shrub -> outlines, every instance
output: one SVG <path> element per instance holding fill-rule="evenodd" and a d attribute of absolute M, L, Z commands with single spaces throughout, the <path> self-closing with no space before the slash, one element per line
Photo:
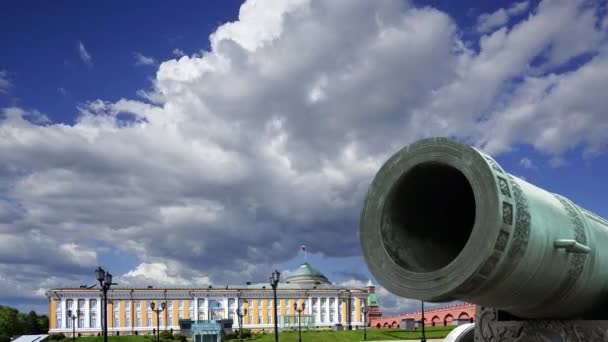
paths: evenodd
<path fill-rule="evenodd" d="M 160 334 L 160 339 L 167 340 L 171 340 L 173 339 L 173 335 L 168 331 L 162 331 Z"/>
<path fill-rule="evenodd" d="M 175 333 L 173 336 L 173 339 L 177 341 L 185 342 L 187 339 L 187 337 L 186 336 L 179 333 Z"/>
<path fill-rule="evenodd" d="M 62 340 L 66 338 L 65 334 L 63 333 L 54 333 L 49 336 L 49 340 Z"/>
<path fill-rule="evenodd" d="M 9 336 L 5 335 L 0 335 L 0 342 L 10 342 L 11 340 Z"/>

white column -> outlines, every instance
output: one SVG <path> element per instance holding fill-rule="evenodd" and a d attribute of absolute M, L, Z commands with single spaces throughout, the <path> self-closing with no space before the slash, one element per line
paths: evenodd
<path fill-rule="evenodd" d="M 320 314 L 323 309 L 323 308 L 321 305 L 321 298 L 319 297 L 316 298 L 317 307 L 317 311 L 315 319 L 318 326 L 319 323 L 320 325 L 320 319 L 321 315 Z"/>
<path fill-rule="evenodd" d="M 205 318 L 206 320 L 210 320 L 209 305 L 209 298 L 206 298 L 204 302 L 204 307 L 203 307 L 205 314 Z"/>
<path fill-rule="evenodd" d="M 85 311 L 83 317 L 84 315 L 84 328 L 89 328 L 90 316 L 90 298 L 86 298 L 88 299 L 85 299 Z"/>
<path fill-rule="evenodd" d="M 193 300 L 194 306 L 194 320 L 197 321 L 199 320 L 199 298 L 194 298 L 194 302 Z"/>
<path fill-rule="evenodd" d="M 336 296 L 334 299 L 334 310 L 335 312 L 334 317 L 334 321 L 338 323 L 340 323 L 339 320 L 339 298 Z"/>
<path fill-rule="evenodd" d="M 329 323 L 330 311 L 330 303 L 329 299 L 331 298 L 327 297 L 326 298 L 326 309 L 325 307 L 326 313 L 326 318 Z"/>
<path fill-rule="evenodd" d="M 306 314 L 311 315 L 312 313 L 312 300 L 311 296 L 308 296 L 306 306 L 307 304 L 307 309 Z"/>
<path fill-rule="evenodd" d="M 224 314 L 224 319 L 227 319 L 229 317 L 228 298 L 229 297 L 225 297 L 222 299 L 224 310 L 225 316 Z"/>
<path fill-rule="evenodd" d="M 62 298 L 61 301 L 61 309 L 62 307 L 61 313 L 62 317 L 61 318 L 61 327 L 57 327 L 59 328 L 66 329 L 67 327 L 67 303 L 65 298 Z"/>

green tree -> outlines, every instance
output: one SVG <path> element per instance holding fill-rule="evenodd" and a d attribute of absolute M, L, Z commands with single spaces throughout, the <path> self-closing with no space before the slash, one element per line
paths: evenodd
<path fill-rule="evenodd" d="M 38 316 L 38 325 L 40 329 L 40 334 L 44 334 L 48 333 L 49 329 L 49 320 L 48 316 L 44 315 L 40 315 L 42 316 Z"/>
<path fill-rule="evenodd" d="M 26 316 L 25 314 L 23 325 L 23 334 L 40 334 L 42 330 L 39 324 L 39 318 L 35 311 L 30 311 Z"/>
<path fill-rule="evenodd" d="M 21 333 L 19 318 L 19 313 L 16 309 L 6 306 L 0 306 L 0 335 L 3 335 L 11 337 L 17 335 Z"/>

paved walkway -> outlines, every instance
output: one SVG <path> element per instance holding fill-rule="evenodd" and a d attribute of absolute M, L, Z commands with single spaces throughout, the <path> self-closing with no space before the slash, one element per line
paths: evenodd
<path fill-rule="evenodd" d="M 389 340 L 385 341 L 374 341 L 377 342 L 410 342 L 419 341 L 417 340 Z M 442 339 L 427 339 L 427 342 L 441 342 L 444 340 Z"/>

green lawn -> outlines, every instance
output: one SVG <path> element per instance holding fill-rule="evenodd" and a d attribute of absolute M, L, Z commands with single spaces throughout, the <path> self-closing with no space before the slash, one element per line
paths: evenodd
<path fill-rule="evenodd" d="M 363 341 L 363 330 L 345 331 L 338 331 L 324 330 L 318 331 L 313 330 L 302 332 L 302 340 L 307 341 L 322 342 Z M 415 331 L 407 331 L 399 329 L 367 329 L 367 340 L 389 340 L 420 339 L 421 335 L 419 330 Z M 435 338 L 445 338 L 455 326 L 441 327 L 431 327 L 425 328 L 426 336 L 428 339 Z M 283 332 L 278 336 L 281 342 L 298 342 L 298 333 L 297 332 Z M 270 334 L 264 334 L 255 340 L 259 342 L 274 342 L 274 335 Z"/>
<path fill-rule="evenodd" d="M 343 331 L 319 330 L 312 330 L 310 331 L 302 331 L 302 340 L 307 341 L 322 342 L 363 341 L 363 330 Z M 397 329 L 367 329 L 367 340 L 373 341 L 386 340 L 420 339 L 420 331 L 408 331 Z M 108 336 L 108 342 L 156 342 L 156 336 Z M 426 337 L 430 339 L 433 338 L 444 338 L 455 326 L 443 326 L 439 327 L 430 327 L 426 328 Z M 296 330 L 295 332 L 281 332 L 278 339 L 282 342 L 298 342 L 298 334 Z M 267 342 L 274 342 L 274 334 L 258 334 L 246 341 Z M 103 342 L 103 337 L 82 337 L 75 339 L 79 342 Z M 60 342 L 71 342 L 70 337 Z M 241 340 L 231 340 L 236 342 Z"/>

